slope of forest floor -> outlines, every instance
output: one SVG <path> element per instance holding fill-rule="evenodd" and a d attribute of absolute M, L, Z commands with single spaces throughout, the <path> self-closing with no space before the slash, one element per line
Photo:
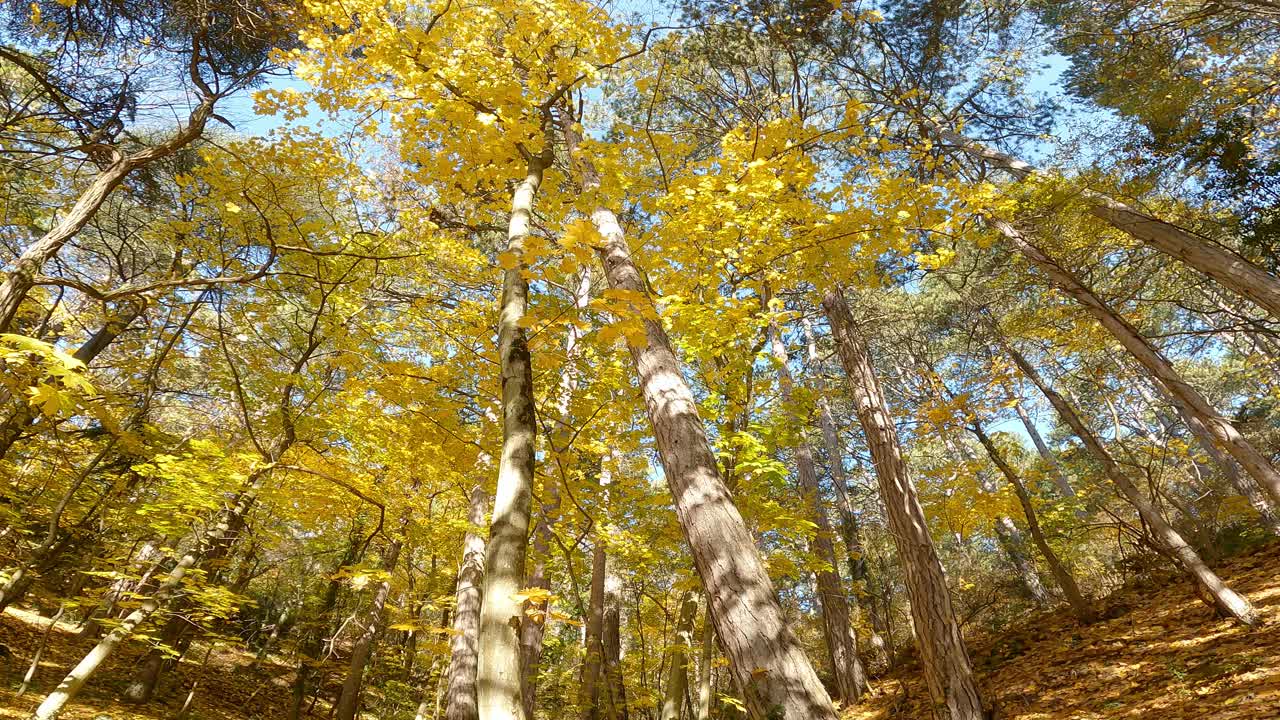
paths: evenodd
<path fill-rule="evenodd" d="M 1118 591 L 1099 603 L 1107 620 L 1083 627 L 1062 610 L 1040 615 L 997 638 L 978 638 L 970 643 L 971 657 L 979 672 L 985 701 L 995 703 L 998 720 L 1112 720 L 1121 718 L 1175 720 L 1257 720 L 1280 717 L 1280 544 L 1273 543 L 1224 563 L 1218 569 L 1226 582 L 1252 599 L 1264 624 L 1252 631 L 1220 618 L 1197 598 L 1191 584 L 1170 572 L 1158 572 Z M 918 666 L 904 666 L 874 684 L 874 694 L 845 715 L 846 720 L 928 719 L 927 694 Z"/>
<path fill-rule="evenodd" d="M 971 654 L 980 674 L 985 697 L 996 702 L 999 720 L 1104 720 L 1135 718 L 1238 720 L 1280 717 L 1280 544 L 1273 544 L 1221 565 L 1223 578 L 1253 600 L 1265 625 L 1251 632 L 1217 617 L 1196 598 L 1191 586 L 1172 575 L 1158 573 L 1116 593 L 1100 603 L 1108 619 L 1082 627 L 1061 611 L 1036 616 L 1016 630 L 971 642 Z M 238 720 L 283 717 L 288 703 L 293 664 L 268 661 L 255 666 L 251 654 L 226 648 L 207 654 L 201 646 L 187 655 L 178 672 L 168 673 L 159 700 L 139 707 L 118 701 L 139 651 L 133 647 L 113 657 L 63 717 L 69 720 L 164 720 L 176 717 L 194 682 L 197 686 L 188 719 Z M 19 698 L 14 695 L 49 619 L 24 610 L 11 609 L 0 617 L 0 640 L 13 654 L 0 658 L 0 720 L 23 720 L 91 644 L 76 638 L 72 623 L 56 624 L 31 691 Z M 876 682 L 873 694 L 844 715 L 847 720 L 928 719 L 927 696 L 918 668 L 908 664 Z M 326 717 L 329 708 L 322 700 L 314 716 Z"/>

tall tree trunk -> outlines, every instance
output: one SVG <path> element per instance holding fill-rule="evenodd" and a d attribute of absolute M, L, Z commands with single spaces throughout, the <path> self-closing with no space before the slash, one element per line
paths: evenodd
<path fill-rule="evenodd" d="M 810 548 L 827 567 L 816 571 L 816 582 L 819 611 L 822 618 L 825 641 L 839 699 L 847 706 L 856 702 L 867 689 L 866 676 L 860 659 L 846 595 L 837 570 L 838 566 L 830 522 L 823 504 L 811 450 L 808 444 L 804 418 L 793 415 L 793 421 L 800 430 L 793 451 L 795 455 L 801 494 L 816 530 Z M 788 354 L 779 329 L 775 324 L 770 329 L 771 352 L 778 367 L 779 383 L 783 404 L 791 404 L 793 392 L 793 383 L 788 366 Z"/>
<path fill-rule="evenodd" d="M 679 720 L 687 686 L 688 674 L 688 657 L 692 644 L 691 632 L 697 609 L 696 597 L 692 591 L 686 591 L 683 595 L 677 624 L 671 646 L 668 678 L 664 690 L 664 698 L 660 713 L 660 720 Z"/>
<path fill-rule="evenodd" d="M 21 303 L 33 285 L 36 277 L 47 261 L 58 253 L 62 246 L 77 235 L 93 218 L 113 191 L 134 171 L 155 161 L 171 155 L 200 137 L 208 120 L 213 114 L 216 97 L 207 97 L 200 102 L 189 116 L 187 125 L 165 141 L 131 155 L 118 154 L 106 168 L 101 171 L 81 194 L 72 208 L 42 237 L 24 250 L 0 283 L 0 333 L 10 332 L 10 327 Z"/>
<path fill-rule="evenodd" d="M 773 715 L 814 720 L 835 720 L 835 708 L 794 634 L 790 631 L 757 548 L 722 479 L 691 390 L 685 380 L 671 341 L 656 315 L 648 287 L 635 264 L 619 221 L 613 211 L 599 205 L 590 217 L 603 242 L 597 249 L 611 289 L 627 291 L 635 300 L 635 310 L 646 332 L 638 344 L 628 343 L 676 513 L 706 593 L 717 632 L 752 717 L 760 719 Z M 590 160 L 577 157 L 575 133 L 568 126 L 564 134 L 571 160 L 579 161 L 581 190 L 594 194 L 601 182 Z"/>
<path fill-rule="evenodd" d="M 827 388 L 823 378 L 815 337 L 810 324 L 806 319 L 804 326 L 807 350 L 806 360 L 814 369 L 814 385 L 817 392 L 817 412 L 833 485 L 837 495 L 837 505 L 841 518 L 841 535 L 846 548 L 849 580 L 854 592 L 853 603 L 867 613 L 871 631 L 870 639 L 873 651 L 882 658 L 886 652 L 886 646 L 882 635 L 885 626 L 874 602 L 864 602 L 870 597 L 867 585 L 867 571 L 868 565 L 865 548 L 862 542 L 843 464 L 843 453 L 833 414 L 826 396 Z"/>
<path fill-rule="evenodd" d="M 528 287 L 523 251 L 529 231 L 535 197 L 542 181 L 545 158 L 530 158 L 526 177 L 515 189 L 509 226 L 507 252 L 515 256 L 516 262 L 504 275 L 498 332 L 504 426 L 504 440 L 485 561 L 483 599 L 478 637 L 477 704 L 483 720 L 525 720 L 521 670 L 520 632 L 523 603 L 516 597 L 525 578 L 525 565 L 530 521 L 536 433 L 531 362 L 526 333 L 521 324 L 528 306 Z"/>
<path fill-rule="evenodd" d="M 563 477 L 574 469 L 563 464 L 575 455 L 567 447 L 573 439 L 573 426 L 570 405 L 579 383 L 578 358 L 580 354 L 581 332 L 575 323 L 570 323 L 566 333 L 565 350 L 565 368 L 561 380 L 557 405 L 557 426 L 551 437 L 552 451 Z M 522 686 L 524 708 L 527 719 L 536 715 L 536 691 L 546 623 L 550 613 L 550 599 L 542 599 L 531 603 L 530 612 L 523 614 L 520 631 Z M 554 527 L 558 518 L 561 501 L 560 489 L 555 479 L 548 475 L 544 481 L 544 498 L 533 536 L 534 562 L 526 587 L 550 591 L 551 584 L 545 568 L 547 558 L 551 551 Z M 573 298 L 575 308 L 585 310 L 590 303 L 592 274 L 589 268 L 583 268 L 579 275 Z"/>
<path fill-rule="evenodd" d="M 714 630 L 709 606 L 704 614 L 701 641 L 701 652 L 699 666 L 699 681 L 696 720 L 710 720 L 713 690 L 712 683 L 712 665 L 715 653 Z"/>
<path fill-rule="evenodd" d="M 362 682 L 365 670 L 385 623 L 385 607 L 391 586 L 391 577 L 395 570 L 404 541 L 398 538 L 391 541 L 384 554 L 381 569 L 385 575 L 375 588 L 361 628 L 352 649 L 347 672 L 336 707 L 336 720 L 354 720 L 360 703 Z"/>
<path fill-rule="evenodd" d="M 478 720 L 477 694 L 478 636 L 482 599 L 485 547 L 485 540 L 480 534 L 484 519 L 484 513 L 487 497 L 481 486 L 476 486 L 470 494 L 469 519 L 470 527 L 464 536 L 464 551 L 458 574 L 450 660 L 448 668 L 448 684 L 445 720 Z"/>
<path fill-rule="evenodd" d="M 1163 517 L 1151 502 L 1124 473 L 1097 436 L 1090 430 L 1064 397 L 1052 388 L 1029 363 L 999 332 L 994 322 L 989 322 L 996 341 L 1024 375 L 1045 395 L 1060 417 L 1082 441 L 1088 450 L 1102 466 L 1108 477 L 1135 508 L 1154 534 L 1157 542 L 1181 564 L 1185 570 L 1210 597 L 1222 612 L 1242 623 L 1251 626 L 1257 623 L 1257 617 L 1250 602 L 1226 585 L 1207 565 L 1199 555 Z"/>
<path fill-rule="evenodd" d="M 1073 576 L 1049 544 L 1039 524 L 1037 515 L 1026 487 L 1022 480 L 981 426 L 975 422 L 970 428 L 988 454 L 990 458 L 1013 488 L 1023 510 L 1028 529 L 1037 548 L 1049 567 L 1051 573 L 1076 617 L 1083 623 L 1087 624 L 1096 621 L 1096 615 L 1091 605 L 1080 590 Z"/>
<path fill-rule="evenodd" d="M 1041 269 L 1060 290 L 1074 298 L 1110 332 L 1150 374 L 1161 390 L 1167 394 L 1187 421 L 1211 437 L 1239 462 L 1274 502 L 1280 503 L 1280 474 L 1267 457 L 1255 449 L 1230 421 L 1218 414 L 1203 396 L 1185 381 L 1162 354 L 1090 289 L 1030 241 L 1009 222 L 992 218 L 991 223 L 1033 264 Z"/>
<path fill-rule="evenodd" d="M 787 718 L 835 718 L 832 703 L 794 635 L 786 625 L 771 582 L 751 536 L 720 475 L 691 391 L 683 377 L 671 343 L 661 323 L 652 317 L 644 317 L 645 338 L 630 347 L 663 466 L 679 520 L 710 603 L 715 625 L 753 718 L 764 718 L 780 712 Z M 637 313 L 652 307 L 645 284 L 633 260 L 615 214 L 599 207 L 591 217 L 605 244 L 599 251 L 611 288 L 632 292 L 644 305 Z"/>
<path fill-rule="evenodd" d="M 903 457 L 898 436 L 863 338 L 855 332 L 853 317 L 841 292 L 829 289 L 821 299 L 845 371 L 854 405 L 875 465 L 889 527 L 903 565 L 917 644 L 937 720 L 983 720 L 984 714 L 976 682 L 950 598 L 942 565 L 928 530 L 927 521 Z"/>
<path fill-rule="evenodd" d="M 607 560 L 605 549 L 598 533 L 592 553 L 592 568 L 587 616 L 584 637 L 584 657 L 580 678 L 578 702 L 581 720 L 597 720 L 600 716 L 600 679 L 604 652 L 603 641 L 606 566 Z"/>
<path fill-rule="evenodd" d="M 67 705 L 114 650 L 177 591 L 188 571 L 195 565 L 203 550 L 221 543 L 231 534 L 252 506 L 269 472 L 269 468 L 262 468 L 253 473 L 236 503 L 195 545 L 190 552 L 181 557 L 154 591 L 149 595 L 91 650 L 69 673 L 54 691 L 48 695 L 31 716 L 29 720 L 52 720 L 60 715 Z"/>
<path fill-rule="evenodd" d="M 605 720 L 628 720 L 629 715 L 622 664 L 621 626 L 622 590 L 622 581 L 613 568 L 614 563 L 606 560 L 605 591 L 605 599 L 602 638 L 605 707 Z"/>
<path fill-rule="evenodd" d="M 1092 213 L 1115 228 L 1199 271 L 1233 292 L 1252 301 L 1276 318 L 1280 318 L 1280 279 L 1254 264 L 1233 250 L 1179 226 L 1156 218 L 1118 200 L 1097 192 L 1086 190 L 1081 194 L 1091 205 Z M 988 164 L 1006 170 L 1021 180 L 1036 172 L 1035 167 L 1008 155 L 984 146 L 934 123 L 926 121 L 931 130 L 942 139 L 959 147 L 968 154 Z"/>
<path fill-rule="evenodd" d="M 1063 498 L 1069 500 L 1075 500 L 1077 495 L 1065 472 L 1021 402 L 1016 402 L 1015 410 L 1022 424 L 1041 458 L 1049 468 L 1051 479 Z"/>

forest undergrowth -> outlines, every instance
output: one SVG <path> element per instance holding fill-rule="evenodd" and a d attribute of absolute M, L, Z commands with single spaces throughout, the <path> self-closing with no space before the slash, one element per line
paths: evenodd
<path fill-rule="evenodd" d="M 986 696 L 995 701 L 997 720 L 1098 720 L 1118 718 L 1158 718 L 1162 720 L 1236 720 L 1280 718 L 1280 546 L 1274 542 L 1222 564 L 1223 578 L 1250 595 L 1264 624 L 1253 632 L 1218 616 L 1195 596 L 1194 588 L 1167 569 L 1145 575 L 1101 601 L 1103 620 L 1084 627 L 1064 608 L 1034 616 L 1000 635 L 973 639 L 970 652 Z M 857 720 L 928 717 L 927 696 L 916 665 L 907 664 L 874 683 L 874 696 L 844 717 Z"/>
<path fill-rule="evenodd" d="M 1077 622 L 1065 607 L 1031 616 L 1006 632 L 972 639 L 971 653 L 984 692 L 995 702 L 998 720 L 1109 720 L 1115 718 L 1238 720 L 1280 717 L 1280 543 L 1273 542 L 1222 564 L 1223 578 L 1250 595 L 1264 623 L 1253 632 L 1214 614 L 1172 570 L 1157 570 L 1142 576 L 1098 603 L 1104 619 L 1086 627 Z M 285 715 L 296 660 L 276 655 L 261 663 L 243 649 L 200 645 L 188 652 L 155 701 L 140 707 L 119 701 L 140 653 L 136 647 L 117 656 L 83 695 L 83 702 L 63 715 L 71 720 L 167 720 L 177 717 L 195 686 L 186 718 L 193 720 L 265 720 Z M 50 619 L 30 609 L 11 608 L 0 617 L 0 640 L 12 653 L 0 663 L 0 719 L 23 719 L 60 678 L 59 669 L 69 666 L 92 645 L 76 636 L 74 623 L 56 623 L 30 691 L 18 698 L 15 694 Z M 842 715 L 847 720 L 883 720 L 928 717 L 927 696 L 916 662 L 907 661 L 881 678 L 873 678 L 871 696 Z M 323 698 L 313 705 L 310 717 L 328 718 L 331 706 Z M 337 694 L 336 681 L 325 693 Z"/>

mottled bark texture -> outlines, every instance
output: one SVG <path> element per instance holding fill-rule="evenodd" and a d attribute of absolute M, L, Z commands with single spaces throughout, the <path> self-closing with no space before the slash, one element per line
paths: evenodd
<path fill-rule="evenodd" d="M 899 440 L 864 339 L 856 330 L 853 318 L 841 291 L 834 289 L 825 292 L 822 301 L 845 373 L 856 412 L 873 459 L 889 527 L 902 564 L 911 605 L 916 644 L 937 720 L 983 720 L 984 713 L 974 674 L 953 608 L 941 562 L 928 531 L 927 521 L 901 451 Z"/>
<path fill-rule="evenodd" d="M 521 323 L 527 311 L 529 290 L 523 253 L 531 222 L 534 200 L 542 181 L 545 159 L 536 156 L 529 161 L 527 173 L 514 192 L 506 250 L 517 260 L 504 274 L 498 331 L 502 394 L 504 439 L 485 561 L 483 599 L 479 632 L 479 662 L 477 672 L 477 700 L 480 716 L 486 720 L 526 720 L 521 680 L 520 629 L 524 603 L 517 597 L 525 577 L 525 564 L 530 522 L 536 431 L 531 362 L 526 332 Z"/>

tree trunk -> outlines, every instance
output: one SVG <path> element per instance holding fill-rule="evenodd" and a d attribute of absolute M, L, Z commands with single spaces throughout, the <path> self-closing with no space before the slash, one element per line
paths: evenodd
<path fill-rule="evenodd" d="M 664 691 L 664 699 L 660 714 L 660 720 L 679 720 L 687 686 L 688 670 L 688 655 L 692 645 L 691 632 L 697 609 L 697 601 L 693 592 L 686 590 L 682 599 L 678 622 L 671 645 L 669 672 Z"/>
<path fill-rule="evenodd" d="M 709 606 L 704 614 L 701 642 L 701 653 L 699 665 L 699 684 L 696 720 L 710 720 L 713 690 L 712 685 L 712 665 L 715 647 L 713 626 Z"/>
<path fill-rule="evenodd" d="M 1280 517 L 1275 507 L 1262 492 L 1258 485 L 1241 477 L 1238 465 L 1214 444 L 1214 440 L 1207 428 L 1188 413 L 1184 406 L 1175 402 L 1171 402 L 1182 418 L 1183 422 L 1231 486 L 1245 498 L 1258 514 L 1263 527 L 1272 534 L 1280 536 Z M 1144 384 L 1139 380 L 1137 387 L 1143 398 L 1155 411 L 1159 412 L 1156 400 Z M 1166 400 L 1171 400 L 1158 383 L 1153 383 Z"/>
<path fill-rule="evenodd" d="M 1230 421 L 1218 414 L 1201 394 L 1185 382 L 1163 355 L 1091 290 L 1030 241 L 1012 225 L 1000 219 L 992 219 L 992 224 L 1033 264 L 1042 270 L 1059 289 L 1074 298 L 1112 334 L 1150 374 L 1161 390 L 1167 394 L 1189 423 L 1198 425 L 1240 463 L 1274 502 L 1280 503 L 1280 473 L 1263 454 L 1259 452 L 1244 438 Z"/>
<path fill-rule="evenodd" d="M 1156 218 L 1115 199 L 1086 189 L 1081 195 L 1091 204 L 1092 213 L 1115 228 L 1199 271 L 1240 296 L 1249 299 L 1276 318 L 1280 318 L 1280 279 L 1254 264 L 1233 250 L 1179 226 Z M 980 144 L 931 122 L 926 122 L 930 129 L 945 141 L 955 144 L 968 154 L 985 162 L 1008 171 L 1021 181 L 1037 171 L 1033 166 Z"/>
<path fill-rule="evenodd" d="M 611 288 L 629 294 L 646 333 L 637 345 L 628 342 L 666 479 L 682 529 L 707 596 L 715 626 L 752 717 L 763 719 L 772 716 L 811 720 L 836 720 L 834 705 L 792 631 L 788 627 L 757 548 L 722 479 L 691 390 L 685 380 L 671 342 L 655 311 L 648 287 L 635 264 L 619 221 L 613 211 L 598 205 L 590 218 L 603 243 L 596 248 Z M 591 160 L 577 157 L 575 132 L 567 126 L 564 133 L 570 160 L 579 162 L 581 190 L 589 194 L 599 189 L 600 181 Z"/>
<path fill-rule="evenodd" d="M 835 718 L 832 703 L 794 635 L 788 629 L 769 578 L 749 531 L 723 483 L 692 393 L 684 379 L 670 340 L 656 316 L 644 317 L 645 337 L 639 344 L 629 344 L 663 466 L 679 520 L 710 603 L 715 626 L 753 717 L 762 718 L 779 713 L 788 718 Z M 599 251 L 611 288 L 630 292 L 639 299 L 638 313 L 651 312 L 652 306 L 644 281 L 636 267 L 615 214 L 599 207 L 591 217 L 605 244 Z"/>
<path fill-rule="evenodd" d="M 464 551 L 458 574 L 456 593 L 456 606 L 453 619 L 445 720 L 478 720 L 477 693 L 478 637 L 482 599 L 485 547 L 485 540 L 480 534 L 484 519 L 484 513 L 487 497 L 481 485 L 471 491 L 469 511 L 470 527 L 464 537 Z"/>
<path fill-rule="evenodd" d="M 814 385 L 818 395 L 817 404 L 818 417 L 833 485 L 837 495 L 837 505 L 841 518 L 841 535 L 846 549 L 849 580 L 853 591 L 853 604 L 866 612 L 871 628 L 870 639 L 873 652 L 882 658 L 886 652 L 886 646 L 882 635 L 884 624 L 874 602 L 864 602 L 869 596 L 867 585 L 867 559 L 852 501 L 843 464 L 843 453 L 832 411 L 826 396 L 827 388 L 822 376 L 816 341 L 810 323 L 806 320 L 804 324 L 807 349 L 807 362 L 814 367 Z"/>
<path fill-rule="evenodd" d="M 927 521 L 902 455 L 897 432 L 862 337 L 855 333 L 852 314 L 839 290 L 828 290 L 822 299 L 839 355 L 844 366 L 852 399 L 875 465 L 889 527 L 903 565 L 917 644 L 937 720 L 983 720 L 984 714 L 976 682 L 950 598 L 942 565 L 928 530 Z"/>
<path fill-rule="evenodd" d="M 628 720 L 629 715 L 622 664 L 621 628 L 622 586 L 621 578 L 613 571 L 612 562 L 606 561 L 605 590 L 605 609 L 603 621 L 602 643 L 604 672 L 605 720 Z"/>
<path fill-rule="evenodd" d="M 580 678 L 578 704 L 581 720 L 597 720 L 600 716 L 600 682 L 603 657 L 603 636 L 606 564 L 607 560 L 604 546 L 598 533 L 592 553 L 592 570 L 589 597 L 589 603 L 584 636 L 585 653 Z"/>
<path fill-rule="evenodd" d="M 364 672 L 385 622 L 385 605 L 390 592 L 391 581 L 403 543 L 403 539 L 394 539 L 389 545 L 384 555 L 381 569 L 387 575 L 376 586 L 360 632 L 352 648 L 348 669 L 336 707 L 336 720 L 354 720 L 361 698 L 361 689 Z"/>
<path fill-rule="evenodd" d="M 33 655 L 31 663 L 18 689 L 15 694 L 15 698 L 20 697 L 26 692 L 38 669 L 40 660 L 47 646 L 50 634 L 65 611 L 65 604 L 61 604 L 41 635 L 41 639 Z"/>
<path fill-rule="evenodd" d="M 1015 409 L 1017 414 L 1037 450 L 1038 454 L 1050 469 L 1050 476 L 1054 484 L 1063 498 L 1074 501 L 1077 496 L 1075 490 L 1060 464 L 1023 406 L 1021 402 L 1016 402 Z M 1078 511 L 1078 516 L 1083 511 Z"/>
<path fill-rule="evenodd" d="M 112 317 L 73 353 L 74 358 L 87 365 L 112 343 L 145 310 L 145 304 L 141 302 L 131 302 L 124 311 Z M 0 459 L 4 458 L 24 432 L 35 422 L 37 415 L 28 403 L 23 402 L 18 404 L 11 414 L 0 426 Z"/>
<path fill-rule="evenodd" d="M 1003 548 L 1012 568 L 1017 575 L 1024 591 L 1038 608 L 1049 606 L 1050 598 L 1039 577 L 1035 562 L 1026 552 L 1026 544 L 1021 532 L 1012 519 L 1002 514 L 993 523 L 997 541 Z"/>
<path fill-rule="evenodd" d="M 0 333 L 10 332 L 10 327 L 21 303 L 33 285 L 36 277 L 47 261 L 51 258 L 93 218 L 112 192 L 134 171 L 154 161 L 171 155 L 200 136 L 208 119 L 213 115 L 215 98 L 204 98 L 189 116 L 187 126 L 165 141 L 132 155 L 118 155 L 108 167 L 101 171 L 79 197 L 68 213 L 58 221 L 50 231 L 24 250 L 0 283 Z"/>
<path fill-rule="evenodd" d="M 520 634 L 523 702 L 526 718 L 534 718 L 536 709 L 536 691 L 547 619 L 550 613 L 550 599 L 532 601 L 529 612 L 522 616 Z M 580 351 L 581 332 L 576 324 L 570 323 L 567 329 L 565 345 L 565 368 L 561 380 L 557 404 L 558 418 L 556 429 L 552 434 L 552 451 L 557 463 L 563 463 L 574 456 L 567 449 L 573 438 L 570 404 L 579 382 L 577 362 Z M 551 584 L 545 570 L 546 558 L 550 555 L 554 525 L 558 519 L 561 500 L 560 489 L 555 479 L 548 475 L 543 482 L 544 496 L 539 520 L 535 527 L 533 538 L 534 564 L 526 587 L 550 591 Z M 575 309 L 585 310 L 590 302 L 592 273 L 589 268 L 582 268 L 573 297 Z M 572 470 L 561 465 L 562 476 Z"/>
<path fill-rule="evenodd" d="M 544 159 L 532 158 L 526 176 L 515 190 L 509 226 L 507 252 L 514 255 L 517 263 L 505 272 L 500 308 L 499 345 L 504 425 L 504 440 L 485 561 L 483 599 L 478 637 L 477 704 L 483 720 L 525 720 L 521 670 L 520 632 L 523 603 L 516 597 L 525 578 L 525 564 L 530 522 L 536 431 L 531 362 L 526 333 L 521 323 L 528 306 L 528 282 L 522 274 L 527 270 L 522 251 L 530 228 L 534 200 L 542 180 Z"/>
<path fill-rule="evenodd" d="M 811 450 L 807 441 L 804 418 L 793 415 L 793 422 L 800 430 L 794 448 L 801 495 L 816 532 L 809 548 L 827 566 L 816 573 L 817 598 L 824 629 L 824 636 L 838 697 L 847 706 L 854 704 L 867 689 L 867 680 L 858 652 L 856 636 L 853 629 L 846 595 L 840 579 L 830 523 L 822 500 Z M 770 328 L 772 355 L 778 366 L 780 392 L 784 405 L 792 402 L 793 383 L 788 366 L 788 354 L 779 330 L 775 325 Z"/>
<path fill-rule="evenodd" d="M 979 424 L 974 423 L 970 428 L 987 452 L 990 458 L 1013 488 L 1023 510 L 1029 531 L 1037 548 L 1049 567 L 1050 571 L 1076 617 L 1083 623 L 1088 624 L 1098 619 L 1091 605 L 1080 590 L 1073 576 L 1050 546 L 1039 524 L 1037 515 L 1026 487 L 1021 478 L 1007 461 L 991 439 Z"/>
<path fill-rule="evenodd" d="M 1045 395 L 1060 417 L 1081 440 L 1089 451 L 1103 467 L 1106 474 L 1135 508 L 1154 533 L 1158 543 L 1178 561 L 1186 571 L 1212 599 L 1220 611 L 1242 623 L 1251 626 L 1257 623 L 1257 617 L 1249 601 L 1224 584 L 1220 578 L 1207 566 L 1199 555 L 1163 517 L 1151 502 L 1130 480 L 1123 472 L 1097 436 L 1091 431 L 1062 395 L 1056 392 L 1017 350 L 1003 338 L 991 321 L 996 341 L 1025 376 Z"/>

